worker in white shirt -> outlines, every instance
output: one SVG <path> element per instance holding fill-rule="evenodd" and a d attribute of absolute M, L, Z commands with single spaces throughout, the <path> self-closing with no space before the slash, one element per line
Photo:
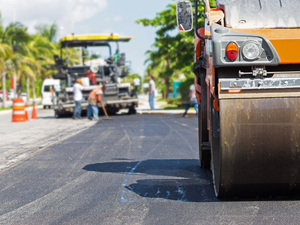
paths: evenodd
<path fill-rule="evenodd" d="M 153 79 L 153 77 L 151 74 L 148 79 L 149 79 L 149 99 L 150 109 L 153 110 L 155 109 L 154 106 L 155 89 L 155 83 Z"/>
<path fill-rule="evenodd" d="M 84 89 L 83 85 L 82 87 L 82 82 L 80 78 L 76 80 L 76 82 L 73 87 L 73 97 L 75 104 L 73 115 L 73 119 L 80 119 L 81 117 L 81 103 L 83 96 L 82 97 L 82 92 Z"/>
<path fill-rule="evenodd" d="M 195 92 L 195 85 L 193 84 L 191 84 L 189 90 L 189 101 L 186 107 L 185 112 L 184 111 L 183 117 L 187 117 L 187 113 L 190 107 L 194 107 L 196 111 L 196 114 L 198 114 L 198 105 Z"/>

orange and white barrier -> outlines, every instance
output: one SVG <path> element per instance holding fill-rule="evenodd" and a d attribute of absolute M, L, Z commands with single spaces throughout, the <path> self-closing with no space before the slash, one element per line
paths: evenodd
<path fill-rule="evenodd" d="M 16 98 L 13 102 L 12 120 L 12 122 L 25 122 L 27 121 L 25 109 L 25 105 L 23 99 L 21 98 Z"/>

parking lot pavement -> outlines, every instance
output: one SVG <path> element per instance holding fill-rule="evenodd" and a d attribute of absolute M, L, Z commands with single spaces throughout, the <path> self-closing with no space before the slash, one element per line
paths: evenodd
<path fill-rule="evenodd" d="M 26 122 L 12 122 L 12 116 L 11 111 L 0 112 L 0 140 L 1 138 L 0 147 L 0 171 L 11 166 L 26 158 L 44 148 L 69 137 L 88 128 L 96 123 L 95 121 L 90 121 L 86 119 L 74 120 L 71 118 L 60 118 L 58 119 L 54 117 L 54 111 L 50 109 L 49 110 L 37 109 L 37 115 L 38 119 L 31 119 Z M 31 118 L 31 110 L 28 110 L 29 118 Z"/>

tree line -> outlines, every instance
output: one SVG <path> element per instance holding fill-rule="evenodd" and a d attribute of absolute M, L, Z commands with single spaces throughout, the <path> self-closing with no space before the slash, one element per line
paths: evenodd
<path fill-rule="evenodd" d="M 155 18 L 151 19 L 143 18 L 145 19 L 139 19 L 135 22 L 144 26 L 151 26 L 157 28 L 155 40 L 152 46 L 152 49 L 147 51 L 146 54 L 147 58 L 145 62 L 147 65 L 146 76 L 152 75 L 156 81 L 158 87 L 162 92 L 163 97 L 167 98 L 172 88 L 172 82 L 183 78 L 180 77 L 185 77 L 184 82 L 181 87 L 182 96 L 186 96 L 188 92 L 188 86 L 194 81 L 194 75 L 192 71 L 194 60 L 194 32 L 178 32 L 177 28 L 176 13 L 176 4 L 168 4 L 165 10 L 157 13 Z M 203 27 L 205 10 L 203 2 L 199 0 L 198 19 L 198 25 Z M 216 0 L 209 0 L 210 4 L 213 8 L 216 4 Z M 191 1 L 193 5 L 195 1 Z"/>
<path fill-rule="evenodd" d="M 55 69 L 53 67 L 53 55 L 59 53 L 59 47 L 55 40 L 57 32 L 57 24 L 47 25 L 41 25 L 36 28 L 37 32 L 34 34 L 29 34 L 27 27 L 19 22 L 12 23 L 5 27 L 3 25 L 0 19 L 0 71 L 2 90 L 3 97 L 2 100 L 2 107 L 6 108 L 6 101 L 7 79 L 15 76 L 17 83 L 17 95 L 20 96 L 25 85 L 27 96 L 27 105 L 29 100 L 30 92 L 32 93 L 33 99 L 35 102 L 36 94 L 36 82 L 38 79 L 42 80 L 52 75 Z M 31 91 L 29 90 L 31 85 Z"/>

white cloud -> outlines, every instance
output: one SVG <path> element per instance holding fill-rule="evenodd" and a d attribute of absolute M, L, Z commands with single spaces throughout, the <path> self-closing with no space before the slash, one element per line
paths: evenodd
<path fill-rule="evenodd" d="M 43 23 L 51 24 L 55 22 L 61 27 L 64 27 L 64 33 L 70 33 L 74 31 L 74 27 L 76 23 L 84 21 L 89 19 L 98 13 L 106 9 L 107 5 L 107 0 L 24 0 L 0 0 L 0 10 L 2 15 L 2 19 L 5 24 L 7 24 L 13 21 L 19 21 L 28 26 L 30 32 L 35 32 L 34 27 L 38 24 L 45 24 Z"/>
<path fill-rule="evenodd" d="M 123 20 L 123 17 L 120 15 L 116 16 L 115 15 L 114 20 L 115 22 L 119 22 Z"/>

